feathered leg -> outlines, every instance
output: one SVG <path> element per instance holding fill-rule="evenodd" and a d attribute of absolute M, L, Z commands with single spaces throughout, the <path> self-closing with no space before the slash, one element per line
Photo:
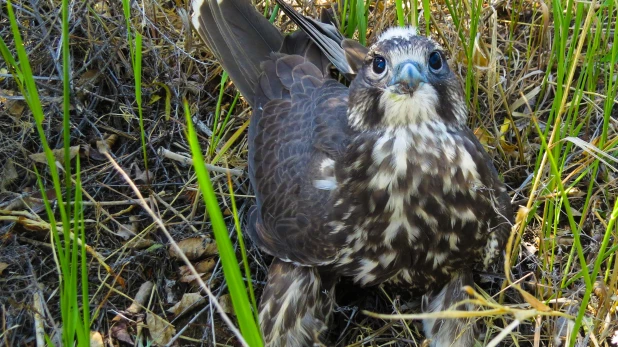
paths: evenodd
<path fill-rule="evenodd" d="M 423 320 L 423 325 L 426 337 L 431 339 L 430 347 L 470 347 L 474 345 L 474 325 L 471 319 L 427 319 Z M 442 289 L 439 293 L 434 293 L 426 296 L 423 300 L 428 299 L 429 305 L 426 312 L 436 312 L 446 310 L 455 304 L 468 298 L 467 293 L 462 288 L 467 285 L 472 286 L 473 282 L 472 274 L 468 273 L 459 273 L 452 278 Z M 475 305 L 469 304 L 453 308 L 459 310 L 473 310 Z"/>
<path fill-rule="evenodd" d="M 260 324 L 266 347 L 292 346 L 297 347 L 323 345 L 319 336 L 328 329 L 327 328 L 334 304 L 334 279 L 322 278 L 316 268 L 296 266 L 294 264 L 275 259 L 270 266 L 268 280 L 262 295 L 259 311 Z"/>

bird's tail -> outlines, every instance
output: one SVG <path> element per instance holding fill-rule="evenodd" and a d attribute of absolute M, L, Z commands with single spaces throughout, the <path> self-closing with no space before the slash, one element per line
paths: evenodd
<path fill-rule="evenodd" d="M 260 63 L 266 59 L 270 53 L 279 51 L 283 42 L 283 34 L 255 9 L 249 0 L 192 0 L 193 13 L 192 22 L 202 39 L 207 45 L 230 76 L 235 85 L 248 102 L 253 104 L 260 71 Z"/>

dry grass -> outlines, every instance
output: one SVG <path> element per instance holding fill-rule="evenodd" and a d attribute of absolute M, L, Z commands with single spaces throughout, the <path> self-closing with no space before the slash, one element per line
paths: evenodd
<path fill-rule="evenodd" d="M 128 335 L 133 341 L 144 338 L 147 312 L 160 316 L 175 326 L 174 342 L 180 345 L 239 345 L 207 301 L 179 317 L 166 311 L 186 293 L 199 291 L 179 270 L 183 264 L 169 256 L 166 238 L 134 200 L 135 194 L 98 151 L 96 141 L 107 140 L 116 161 L 126 170 L 177 241 L 211 233 L 191 167 L 173 159 L 173 153 L 189 157 L 181 99 L 188 98 L 205 150 L 208 146 L 219 89 L 220 68 L 188 25 L 188 1 L 160 2 L 147 0 L 133 3 L 134 26 L 144 34 L 143 76 L 144 116 L 150 173 L 144 174 L 132 72 L 123 14 L 117 1 L 72 2 L 70 31 L 73 89 L 71 128 L 72 145 L 80 147 L 83 186 L 86 192 L 87 243 L 91 247 L 90 278 L 92 330 L 101 333 L 110 345 L 126 345 Z M 484 9 L 479 26 L 479 38 L 471 106 L 470 125 L 488 149 L 509 188 L 514 207 L 540 201 L 523 229 L 517 231 L 509 269 L 514 280 L 553 310 L 576 315 L 585 288 L 581 279 L 562 287 L 563 279 L 572 279 L 579 269 L 575 266 L 564 272 L 573 244 L 573 234 L 563 214 L 547 215 L 543 206 L 554 203 L 556 196 L 539 193 L 552 174 L 534 175 L 542 143 L 533 124 L 533 115 L 544 128 L 554 99 L 555 78 L 544 84 L 555 32 L 552 19 L 542 5 L 526 1 L 514 3 L 500 1 Z M 35 312 L 40 314 L 48 335 L 57 330 L 61 321 L 57 300 L 58 278 L 33 165 L 44 171 L 46 166 L 34 163 L 29 155 L 42 152 L 29 111 L 5 65 L 0 63 L 0 340 L 4 346 L 34 345 Z M 367 316 L 361 310 L 385 313 L 418 313 L 421 302 L 402 289 L 377 287 L 360 292 L 344 282 L 338 295 L 339 305 L 330 337 L 339 346 L 422 346 L 419 321 L 379 319 Z M 60 36 L 59 1 L 21 1 L 14 4 L 45 108 L 47 137 L 51 145 L 61 148 L 62 87 L 58 45 Z M 573 186 L 569 199 L 572 210 L 582 215 L 582 243 L 587 261 L 593 264 L 618 193 L 618 177 L 609 165 L 601 165 L 599 176 L 574 181 L 594 158 L 574 145 L 561 180 Z M 603 269 L 586 312 L 584 325 L 574 344 L 581 346 L 611 346 L 611 336 L 618 336 L 617 291 L 618 264 L 615 254 Z M 505 346 L 559 346 L 565 343 L 567 320 L 539 315 L 523 321 L 500 342 Z M 215 151 L 221 158 L 216 166 L 245 170 L 247 145 L 243 126 L 250 117 L 244 101 L 227 124 L 221 144 Z M 467 30 L 456 27 L 441 1 L 432 8 L 433 35 L 442 42 L 463 79 L 467 72 L 458 32 Z M 543 309 L 530 299 L 526 300 L 511 286 L 502 286 L 505 278 L 501 269 L 479 276 L 486 301 L 514 309 Z M 579 139 L 595 144 L 602 123 L 604 75 L 595 90 L 587 92 L 581 100 Z M 394 5 L 380 3 L 370 9 L 368 41 L 395 22 Z M 270 260 L 248 242 L 253 281 L 259 297 Z M 250 203 L 251 190 L 246 176 L 233 176 L 233 185 L 242 221 Z M 233 234 L 230 197 L 225 173 L 214 173 L 213 182 Z M 484 316 L 486 330 L 484 346 L 514 320 L 513 314 Z M 217 296 L 227 293 L 217 256 L 208 256 L 214 266 L 204 272 L 206 282 Z M 141 285 L 150 280 L 154 285 L 137 312 L 129 309 Z M 618 122 L 614 114 L 606 141 L 618 141 Z M 10 38 L 5 11 L 0 14 L 0 36 Z M 229 84 L 222 109 L 228 110 L 236 91 Z M 544 223 L 556 223 L 556 233 L 549 239 L 542 233 Z M 584 197 L 592 181 L 591 209 L 582 212 Z M 306 13 L 317 14 L 318 2 L 307 6 Z M 609 247 L 617 246 L 616 230 Z M 291 29 L 283 17 L 278 25 Z M 44 299 L 38 310 L 36 294 Z M 220 153 L 227 140 L 232 146 Z M 166 113 L 166 98 L 172 105 Z"/>

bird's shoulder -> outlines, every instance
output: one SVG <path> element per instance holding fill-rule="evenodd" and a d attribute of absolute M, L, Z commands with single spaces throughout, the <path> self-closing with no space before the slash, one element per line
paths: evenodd
<path fill-rule="evenodd" d="M 342 157 L 351 135 L 347 122 L 347 87 L 326 76 L 314 65 L 302 56 L 274 54 L 262 64 L 263 71 L 259 84 L 260 88 L 249 131 L 249 173 L 255 190 L 257 205 L 250 225 L 255 226 L 251 234 L 263 250 L 281 259 L 304 265 L 314 265 L 328 263 L 336 257 L 339 242 L 329 236 L 323 222 L 324 218 L 329 212 L 331 166 Z"/>

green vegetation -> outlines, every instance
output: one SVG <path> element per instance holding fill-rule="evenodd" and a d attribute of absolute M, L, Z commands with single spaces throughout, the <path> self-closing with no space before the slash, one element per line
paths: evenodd
<path fill-rule="evenodd" d="M 122 12 L 103 1 L 86 3 L 57 0 L 60 7 L 7 0 L 0 18 L 0 127 L 0 192 L 10 192 L 20 204 L 0 203 L 0 289 L 4 318 L 13 325 L 0 327 L 0 343 L 6 346 L 33 336 L 35 324 L 43 327 L 44 336 L 34 336 L 50 345 L 90 345 L 95 331 L 115 341 L 163 344 L 176 341 L 180 344 L 234 345 L 241 337 L 248 346 L 262 346 L 257 320 L 257 300 L 269 263 L 250 243 L 245 244 L 242 231 L 252 193 L 246 175 L 246 130 L 250 120 L 247 105 L 188 25 L 185 2 L 122 1 Z M 368 45 L 388 26 L 416 25 L 420 33 L 438 39 L 448 54 L 454 71 L 460 74 L 470 109 L 470 125 L 485 147 L 508 185 L 518 215 L 505 265 L 509 272 L 505 279 L 499 275 L 469 292 L 484 310 L 476 313 L 488 329 L 483 346 L 553 346 L 558 339 L 567 345 L 607 346 L 618 327 L 618 198 L 618 124 L 615 112 L 618 88 L 615 78 L 618 59 L 617 3 L 610 1 L 553 0 L 545 3 L 517 0 L 509 2 L 416 0 L 388 2 L 340 0 L 336 14 L 342 33 Z M 393 340 L 423 342 L 412 316 L 357 315 L 352 307 L 341 307 L 338 319 L 350 324 L 336 336 L 337 346 L 384 345 Z M 199 235 L 215 236 L 218 251 L 190 258 L 174 257 L 166 245 Z M 374 300 L 382 312 L 419 313 L 387 287 Z M 274 3 L 268 0 L 255 5 L 277 25 L 289 25 Z M 187 292 L 211 297 L 177 311 L 169 311 Z M 154 284 L 145 300 L 136 299 L 139 286 L 148 281 Z M 297 9 L 309 15 L 319 15 L 320 6 Z M 45 163 L 30 158 L 41 152 Z M 233 307 L 224 307 L 228 292 Z"/>

